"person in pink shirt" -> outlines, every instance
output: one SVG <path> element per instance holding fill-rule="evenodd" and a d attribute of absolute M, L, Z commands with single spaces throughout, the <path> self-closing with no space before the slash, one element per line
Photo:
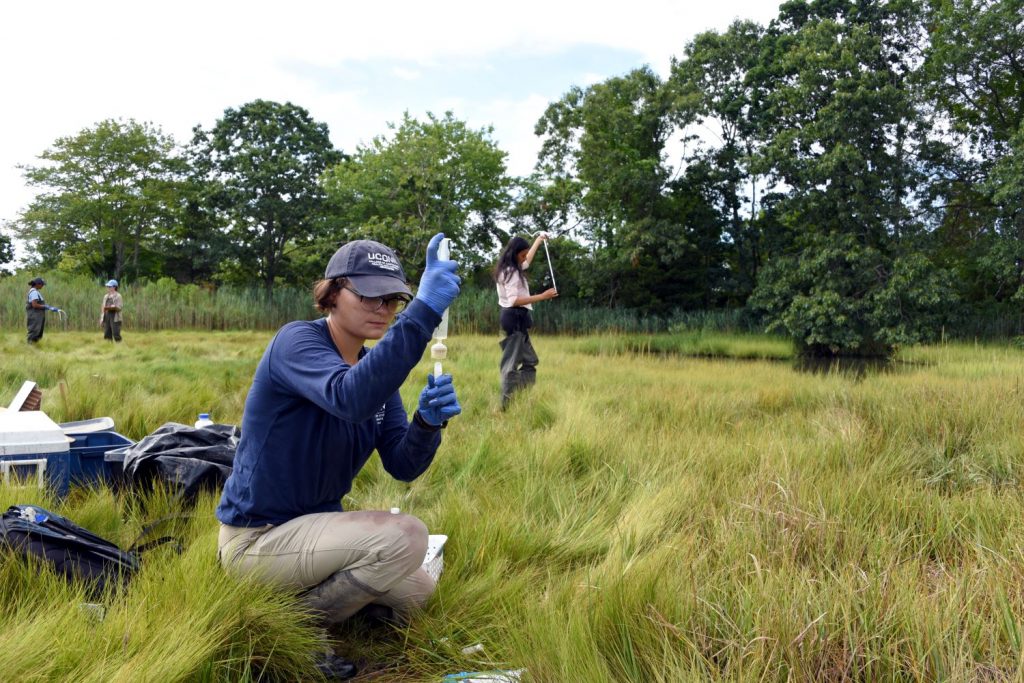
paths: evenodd
<path fill-rule="evenodd" d="M 537 295 L 531 295 L 524 272 L 532 262 L 540 245 L 549 238 L 546 233 L 540 232 L 532 244 L 517 235 L 510 240 L 500 255 L 493 272 L 501 312 L 500 323 L 506 336 L 500 343 L 502 350 L 500 369 L 501 379 L 501 404 L 504 411 L 513 395 L 518 390 L 535 383 L 538 358 L 530 340 L 529 329 L 532 325 L 532 304 L 559 296 L 557 290 L 552 287 Z"/>

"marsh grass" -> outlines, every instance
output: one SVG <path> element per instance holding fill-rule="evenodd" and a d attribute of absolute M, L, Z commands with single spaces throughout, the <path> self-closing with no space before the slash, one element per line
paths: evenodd
<path fill-rule="evenodd" d="M 125 335 L 140 331 L 207 330 L 275 330 L 290 320 L 315 318 L 317 314 L 312 304 L 311 288 L 279 286 L 269 293 L 258 287 L 245 288 L 226 286 L 219 288 L 177 284 L 167 277 L 154 282 L 126 283 L 120 288 L 125 303 L 123 324 Z M 654 315 L 632 310 L 595 307 L 567 297 L 537 306 L 534 312 L 535 330 L 546 333 L 590 334 L 596 331 L 619 333 L 646 333 L 693 330 L 751 333 L 760 331 L 761 327 L 753 317 L 741 309 L 696 312 L 675 310 Z M 57 334 L 65 330 L 100 332 L 99 313 L 105 289 L 101 281 L 86 276 L 56 272 L 43 274 L 47 284 L 42 292 L 48 303 L 67 311 L 66 319 L 47 313 L 47 334 Z M 449 325 L 456 334 L 486 334 L 501 328 L 494 287 L 476 287 L 467 283 L 462 294 L 449 311 Z M 25 329 L 25 303 L 30 275 L 0 278 L 0 329 Z"/>
<path fill-rule="evenodd" d="M 425 475 L 410 485 L 391 480 L 373 459 L 344 501 L 348 509 L 400 507 L 449 537 L 442 580 L 427 612 L 405 631 L 368 632 L 352 627 L 334 633 L 340 653 L 386 667 L 374 680 L 437 681 L 444 673 L 487 668 L 526 668 L 535 681 L 861 681 L 1020 680 L 1022 673 L 1021 615 L 1024 611 L 1024 518 L 1020 503 L 1024 442 L 1024 352 L 1008 347 L 958 344 L 904 350 L 900 371 L 872 374 L 797 371 L 790 363 L 629 352 L 630 341 L 616 337 L 554 338 L 536 335 L 540 383 L 503 413 L 498 407 L 498 336 L 452 336 L 446 366 L 455 376 L 464 413 L 449 426 L 441 452 Z M 155 551 L 126 594 L 108 599 L 107 618 L 96 624 L 76 608 L 83 595 L 9 560 L 0 569 L 2 605 L 0 671 L 13 680 L 238 680 L 272 673 L 286 679 L 309 678 L 316 633 L 290 598 L 224 576 L 215 563 L 214 497 L 202 498 L 185 530 L 186 552 Z M 91 335 L 67 333 L 30 349 L 11 333 L 0 340 L 0 396 L 10 395 L 30 372 L 43 378 L 44 409 L 58 420 L 112 415 L 122 432 L 136 439 L 168 420 L 191 421 L 201 408 L 224 422 L 238 422 L 252 372 L 270 333 L 173 333 L 137 334 L 119 347 L 105 346 Z M 174 500 L 158 496 L 142 505 L 104 490 L 76 490 L 62 503 L 38 498 L 40 492 L 0 488 L 0 504 L 42 501 L 112 539 L 130 543 L 148 515 L 175 510 Z M 430 367 L 426 358 L 402 390 L 410 408 Z M 54 386 L 63 379 L 70 388 L 66 407 Z M 477 643 L 485 649 L 467 657 L 460 648 Z"/>
<path fill-rule="evenodd" d="M 795 356 L 793 344 L 789 340 L 762 334 L 712 331 L 699 329 L 684 329 L 670 333 L 646 334 L 608 334 L 583 337 L 578 341 L 577 348 L 580 352 L 597 355 L 614 354 L 633 356 L 686 356 L 700 358 L 716 358 L 778 360 L 793 360 Z"/>

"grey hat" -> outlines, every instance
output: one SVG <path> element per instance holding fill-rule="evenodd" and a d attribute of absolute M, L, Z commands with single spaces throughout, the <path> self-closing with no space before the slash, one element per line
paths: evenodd
<path fill-rule="evenodd" d="M 406 282 L 406 277 L 399 260 L 393 250 L 384 245 L 372 240 L 355 240 L 344 245 L 336 251 L 329 261 L 325 273 L 326 280 L 341 277 L 348 278 L 354 289 L 364 296 L 376 297 L 399 293 L 411 296 L 412 293 Z"/>
<path fill-rule="evenodd" d="M 117 288 L 119 285 L 117 280 L 115 279 L 111 279 L 107 281 L 105 286 L 109 287 L 113 287 Z"/>

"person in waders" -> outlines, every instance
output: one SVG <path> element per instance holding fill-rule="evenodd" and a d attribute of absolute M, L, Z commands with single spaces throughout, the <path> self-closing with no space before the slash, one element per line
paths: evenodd
<path fill-rule="evenodd" d="M 29 282 L 30 288 L 26 296 L 26 311 L 27 341 L 31 344 L 37 343 L 43 336 L 46 322 L 45 315 L 47 310 L 56 312 L 60 309 L 46 304 L 41 291 L 46 282 L 42 277 L 36 277 Z"/>
<path fill-rule="evenodd" d="M 506 336 L 500 343 L 502 351 L 500 366 L 501 386 L 501 406 L 504 411 L 515 392 L 536 382 L 536 366 L 540 363 L 530 339 L 529 330 L 532 325 L 532 304 L 559 296 L 554 286 L 537 295 L 531 295 L 524 272 L 530 266 L 539 247 L 549 236 L 541 231 L 532 244 L 517 235 L 510 240 L 500 255 L 493 272 L 493 278 L 496 284 L 499 305 L 501 309 L 500 324 Z"/>
<path fill-rule="evenodd" d="M 119 292 L 119 283 L 115 278 L 106 282 L 107 291 L 102 301 L 101 309 L 100 324 L 104 331 L 104 339 L 119 343 L 122 339 L 121 334 L 123 299 Z"/>
<path fill-rule="evenodd" d="M 428 529 L 417 517 L 385 511 L 343 511 L 341 500 L 351 489 L 353 480 L 376 449 L 386 472 L 400 481 L 413 481 L 429 467 L 441 442 L 442 428 L 461 411 L 450 375 L 429 376 L 410 422 L 398 391 L 420 359 L 443 312 L 460 292 L 456 261 L 439 261 L 436 254 L 443 234 L 435 235 L 428 244 L 425 269 L 414 299 L 398 258 L 389 247 L 371 240 L 358 240 L 345 244 L 331 257 L 323 278 L 313 288 L 314 304 L 326 317 L 284 325 L 272 339 L 258 365 L 244 407 L 241 436 L 216 514 L 220 522 L 218 559 L 229 572 L 247 575 L 297 593 L 328 627 L 339 623 L 372 605 L 371 611 L 401 624 L 426 603 L 436 584 L 422 567 L 428 544 Z M 344 679 L 357 674 L 352 663 L 328 650 L 317 663 L 327 678 Z M 370 349 L 363 344 L 368 340 L 380 340 Z"/>

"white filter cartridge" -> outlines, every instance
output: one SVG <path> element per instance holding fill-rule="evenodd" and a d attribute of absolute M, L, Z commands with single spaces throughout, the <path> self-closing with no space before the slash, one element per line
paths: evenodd
<path fill-rule="evenodd" d="M 448 326 L 448 309 L 444 309 L 441 321 L 433 333 L 433 338 L 439 340 L 443 340 L 447 338 Z M 437 255 L 440 261 L 450 261 L 450 239 L 444 237 L 439 245 Z"/>

